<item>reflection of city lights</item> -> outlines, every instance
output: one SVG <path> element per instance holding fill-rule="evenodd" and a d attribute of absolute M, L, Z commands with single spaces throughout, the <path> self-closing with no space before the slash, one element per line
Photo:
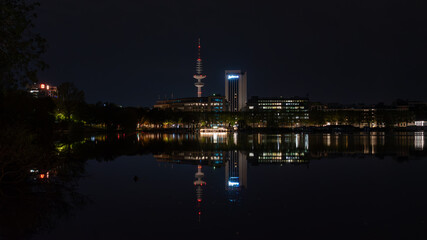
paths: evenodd
<path fill-rule="evenodd" d="M 308 150 L 309 148 L 309 135 L 307 134 L 305 134 L 305 140 L 304 138 L 305 143 L 304 146 L 305 150 Z"/>
<path fill-rule="evenodd" d="M 226 137 L 228 133 L 226 132 L 200 132 L 200 134 L 202 137 L 206 137 L 211 139 L 212 143 L 216 144 L 221 143 L 223 143 L 227 141 L 227 139 Z"/>
<path fill-rule="evenodd" d="M 299 148 L 300 135 L 298 134 L 296 134 L 295 137 L 295 147 L 298 148 Z"/>
<path fill-rule="evenodd" d="M 376 135 L 378 134 L 376 132 L 372 132 L 374 133 L 371 133 L 370 137 L 371 149 L 371 154 L 375 154 L 376 153 L 377 137 Z"/>
<path fill-rule="evenodd" d="M 226 134 L 228 130 L 229 129 L 227 129 L 223 127 L 217 127 L 213 128 L 204 128 L 200 129 L 200 134 L 207 134 L 212 133 L 210 134 L 215 133 L 224 133 Z"/>
<path fill-rule="evenodd" d="M 282 153 L 280 152 L 263 152 L 262 156 L 282 156 Z"/>
<path fill-rule="evenodd" d="M 228 186 L 233 187 L 238 187 L 239 186 L 239 182 L 236 182 L 228 181 Z"/>
<path fill-rule="evenodd" d="M 417 150 L 423 150 L 424 148 L 424 132 L 415 132 L 414 143 L 416 151 Z"/>
<path fill-rule="evenodd" d="M 364 135 L 363 137 L 362 135 L 362 138 L 364 150 L 363 149 L 364 154 L 370 154 L 370 147 L 368 141 L 369 141 L 368 136 Z"/>

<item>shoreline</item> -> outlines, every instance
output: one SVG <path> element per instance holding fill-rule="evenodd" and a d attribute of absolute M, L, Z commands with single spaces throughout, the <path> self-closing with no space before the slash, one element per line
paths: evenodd
<path fill-rule="evenodd" d="M 409 127 L 377 128 L 360 128 L 348 126 L 330 126 L 326 127 L 311 127 L 289 128 L 247 128 L 227 131 L 222 133 L 241 133 L 248 134 L 263 133 L 267 134 L 282 133 L 358 133 L 381 132 L 387 133 L 410 132 L 425 132 L 427 129 L 424 127 Z M 59 130 L 54 131 L 56 136 L 72 136 L 79 137 L 86 136 L 88 137 L 94 134 L 115 134 L 119 133 L 130 134 L 138 132 L 141 133 L 174 133 L 182 134 L 187 133 L 194 133 L 192 134 L 200 133 L 200 129 L 190 128 L 160 128 L 140 129 L 128 130 L 120 129 L 112 130 L 88 128 L 75 130 Z M 216 131 L 211 133 L 217 133 Z"/>

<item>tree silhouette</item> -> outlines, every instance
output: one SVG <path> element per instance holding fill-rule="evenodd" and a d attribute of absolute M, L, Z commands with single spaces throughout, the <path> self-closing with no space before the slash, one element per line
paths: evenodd
<path fill-rule="evenodd" d="M 29 83 L 37 81 L 37 72 L 46 68 L 48 65 L 41 60 L 41 55 L 46 51 L 46 40 L 39 35 L 31 31 L 34 26 L 33 20 L 36 16 L 34 9 L 40 4 L 23 0 L 2 0 L 0 3 L 0 89 L 2 94 L 5 90 L 15 89 L 24 86 Z"/>
<path fill-rule="evenodd" d="M 62 112 L 65 116 L 67 120 L 70 120 L 72 114 L 78 111 L 79 107 L 83 102 L 84 104 L 84 93 L 83 91 L 76 88 L 73 83 L 69 82 L 65 82 L 58 86 L 58 102 L 57 106 L 58 106 L 60 112 Z"/>

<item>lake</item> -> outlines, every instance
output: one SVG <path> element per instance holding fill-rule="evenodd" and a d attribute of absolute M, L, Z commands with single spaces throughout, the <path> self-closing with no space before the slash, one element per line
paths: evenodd
<path fill-rule="evenodd" d="M 341 133 L 307 134 L 240 134 L 235 133 L 183 134 L 141 133 L 93 136 L 74 143 L 56 143 L 59 153 L 67 157 L 67 167 L 60 166 L 33 179 L 37 184 L 31 191 L 29 200 L 9 205 L 18 209 L 15 217 L 0 220 L 6 227 L 9 221 L 16 221 L 21 232 L 16 236 L 30 239 L 163 239 L 172 238 L 195 239 L 264 239 L 276 237 L 283 239 L 427 239 L 427 153 L 423 132 L 401 133 L 383 133 L 379 132 L 347 134 Z M 64 187 L 60 189 L 42 187 L 53 182 L 61 182 Z M 59 173 L 66 167 L 70 173 L 67 178 L 61 177 Z"/>

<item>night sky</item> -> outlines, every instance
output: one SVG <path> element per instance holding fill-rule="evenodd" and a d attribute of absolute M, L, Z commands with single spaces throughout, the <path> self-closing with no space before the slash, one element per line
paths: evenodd
<path fill-rule="evenodd" d="M 197 95 L 192 76 L 195 72 L 196 48 L 197 39 L 201 37 L 204 71 L 207 76 L 202 94 L 219 93 L 224 96 L 224 70 L 241 69 L 248 72 L 248 96 L 309 96 L 311 101 L 351 103 L 390 103 L 397 98 L 427 101 L 427 2 L 422 0 L 393 1 L 385 0 L 352 1 L 348 0 L 321 1 L 317 0 L 271 1 L 233 1 L 211 0 L 184 1 L 102 0 L 40 0 L 42 5 L 37 11 L 36 30 L 48 40 L 49 49 L 44 58 L 51 68 L 40 74 L 40 79 L 54 85 L 70 81 L 85 92 L 87 102 L 107 101 L 127 106 L 151 107 L 159 97 L 193 97 Z"/>

